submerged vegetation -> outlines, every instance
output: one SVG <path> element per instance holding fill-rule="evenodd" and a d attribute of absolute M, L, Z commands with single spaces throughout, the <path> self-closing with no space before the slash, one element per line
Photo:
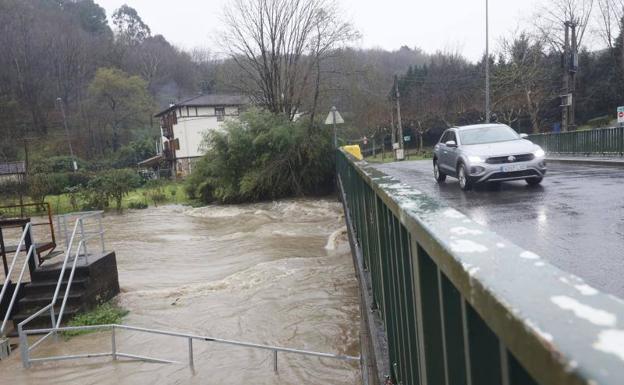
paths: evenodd
<path fill-rule="evenodd" d="M 187 182 L 186 191 L 191 198 L 198 198 L 204 202 L 237 203 L 297 196 L 324 194 L 331 191 L 333 184 L 334 158 L 331 131 L 324 128 L 312 125 L 307 120 L 294 122 L 281 115 L 255 109 L 251 109 L 241 115 L 240 120 L 227 122 L 225 130 L 210 132 L 205 141 L 206 155 L 201 158 Z"/>
<path fill-rule="evenodd" d="M 120 323 L 123 317 L 124 317 L 130 312 L 111 302 L 107 302 L 98 306 L 93 310 L 83 313 L 77 315 L 68 322 L 68 326 L 83 326 L 102 325 Z M 66 331 L 62 333 L 66 337 L 71 337 L 90 333 L 96 330 L 90 330 L 81 331 Z"/>

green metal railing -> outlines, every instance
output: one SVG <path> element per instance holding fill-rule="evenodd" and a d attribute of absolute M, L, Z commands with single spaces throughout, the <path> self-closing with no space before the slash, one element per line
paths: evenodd
<path fill-rule="evenodd" d="M 528 139 L 541 146 L 547 153 L 558 154 L 593 154 L 616 155 L 622 156 L 624 153 L 624 127 L 614 127 L 589 130 L 564 132 L 560 133 L 550 133 L 529 135 Z"/>
<path fill-rule="evenodd" d="M 339 151 L 337 157 L 338 182 L 346 209 L 347 222 L 357 255 L 371 281 L 373 310 L 381 319 L 388 344 L 388 357 L 381 357 L 393 383 L 407 385 L 522 385 L 621 384 L 624 378 L 624 302 L 591 288 L 576 277 L 560 270 L 544 261 L 538 255 L 522 249 L 474 222 L 459 212 L 375 169 L 372 165 Z"/>

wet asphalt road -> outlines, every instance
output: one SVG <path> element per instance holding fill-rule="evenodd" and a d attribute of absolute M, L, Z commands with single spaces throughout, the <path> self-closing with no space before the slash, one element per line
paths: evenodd
<path fill-rule="evenodd" d="M 588 284 L 624 299 L 624 167 L 618 167 L 557 163 L 549 163 L 549 171 L 541 186 L 529 188 L 524 181 L 505 182 L 498 187 L 489 186 L 477 187 L 474 191 L 462 192 L 455 178 L 447 178 L 446 182 L 439 184 L 433 179 L 431 161 L 406 161 L 375 166 L 380 170 L 430 195 L 439 197 L 448 205 L 457 209 L 481 224 L 522 247 L 538 254 L 560 268 L 583 278 Z"/>

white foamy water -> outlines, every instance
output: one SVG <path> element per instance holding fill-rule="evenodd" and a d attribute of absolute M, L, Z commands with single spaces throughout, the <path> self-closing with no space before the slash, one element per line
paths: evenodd
<path fill-rule="evenodd" d="M 123 323 L 133 325 L 188 332 L 216 337 L 359 356 L 359 299 L 340 204 L 330 200 L 287 200 L 260 204 L 195 208 L 168 206 L 105 216 L 108 248 L 116 251 L 122 292 L 118 299 L 119 303 L 130 311 Z M 273 375 L 271 355 L 267 352 L 198 342 L 194 344 L 196 373 L 192 374 L 186 366 L 123 362 L 111 363 L 108 359 L 45 364 L 26 371 L 20 367 L 19 354 L 14 354 L 9 361 L 0 363 L 3 380 L 14 384 L 225 384 L 359 384 L 359 364 L 284 354 L 279 357 L 279 376 Z M 186 359 L 186 341 L 122 331 L 116 338 L 121 351 L 182 361 Z M 46 345 L 38 354 L 71 354 L 110 350 L 110 334 L 103 332 Z"/>

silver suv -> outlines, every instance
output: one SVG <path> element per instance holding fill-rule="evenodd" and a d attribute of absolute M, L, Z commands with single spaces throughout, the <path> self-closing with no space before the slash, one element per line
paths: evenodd
<path fill-rule="evenodd" d="M 433 167 L 435 179 L 439 182 L 443 182 L 448 175 L 458 178 L 461 189 L 465 191 L 470 190 L 475 183 L 508 181 L 524 179 L 530 185 L 540 184 L 546 172 L 545 153 L 540 147 L 525 139 L 526 134 L 519 134 L 507 125 L 499 124 L 481 124 L 468 126 L 450 128 L 444 132 L 440 140 L 434 149 Z"/>

